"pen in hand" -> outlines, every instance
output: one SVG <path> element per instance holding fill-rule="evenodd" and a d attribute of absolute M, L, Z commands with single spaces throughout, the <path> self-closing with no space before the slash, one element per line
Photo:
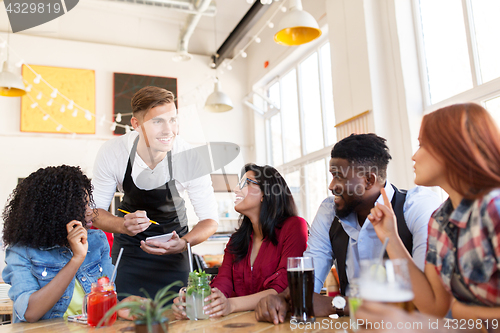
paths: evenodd
<path fill-rule="evenodd" d="M 126 214 L 130 214 L 130 212 L 120 209 L 117 210 L 119 211 Z M 152 220 L 149 221 L 154 224 L 159 225 L 159 223 Z"/>

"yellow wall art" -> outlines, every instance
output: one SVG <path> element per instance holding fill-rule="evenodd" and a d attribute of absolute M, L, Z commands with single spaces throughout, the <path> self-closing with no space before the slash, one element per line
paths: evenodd
<path fill-rule="evenodd" d="M 22 73 L 28 92 L 22 97 L 21 108 L 21 132 L 94 134 L 95 134 L 95 72 L 91 70 L 45 66 L 29 65 L 33 71 L 23 64 Z M 67 97 L 68 101 L 60 95 Z M 38 79 L 36 74 L 40 75 Z"/>

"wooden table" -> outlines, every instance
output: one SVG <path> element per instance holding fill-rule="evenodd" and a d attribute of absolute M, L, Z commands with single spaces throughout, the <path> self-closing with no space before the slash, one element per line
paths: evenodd
<path fill-rule="evenodd" d="M 342 324 L 347 328 L 349 324 L 349 318 L 345 317 L 340 319 L 320 318 L 316 318 L 316 327 L 307 328 L 298 326 L 294 327 L 289 321 L 276 326 L 270 323 L 257 322 L 253 311 L 249 311 L 232 314 L 221 318 L 197 321 L 181 320 L 176 321 L 172 320 L 169 326 L 169 333 L 178 333 L 182 332 L 199 333 L 213 333 L 260 332 L 272 333 L 281 332 L 333 332 L 336 328 L 342 330 Z M 0 327 L 0 333 L 4 333 L 8 332 L 15 333 L 21 332 L 36 333 L 63 333 L 67 332 L 76 333 L 90 332 L 101 333 L 121 333 L 134 332 L 134 327 L 133 322 L 120 320 L 111 326 L 97 329 L 81 324 L 67 321 L 63 319 L 53 319 L 40 321 L 36 323 L 21 323 L 6 325 Z"/>

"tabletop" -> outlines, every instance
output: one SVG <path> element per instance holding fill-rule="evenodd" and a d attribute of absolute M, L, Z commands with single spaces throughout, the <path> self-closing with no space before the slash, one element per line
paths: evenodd
<path fill-rule="evenodd" d="M 194 333 L 234 333 L 234 331 L 245 332 L 328 332 L 345 329 L 350 332 L 348 317 L 338 319 L 322 318 L 316 318 L 316 322 L 305 325 L 292 322 L 288 319 L 283 323 L 276 326 L 270 323 L 256 322 L 254 311 L 248 311 L 246 312 L 234 313 L 222 318 L 195 321 L 185 320 L 172 320 L 168 326 L 169 333 L 178 333 L 188 331 Z M 0 333 L 14 332 L 45 333 L 51 332 L 62 333 L 68 332 L 75 333 L 91 332 L 102 333 L 119 333 L 134 332 L 134 324 L 130 321 L 118 320 L 112 326 L 96 329 L 83 324 L 72 322 L 59 318 L 60 319 L 43 320 L 36 323 L 20 323 L 0 326 Z"/>

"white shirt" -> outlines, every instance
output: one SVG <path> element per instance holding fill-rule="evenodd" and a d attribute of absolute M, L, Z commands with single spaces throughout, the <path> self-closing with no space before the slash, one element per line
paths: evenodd
<path fill-rule="evenodd" d="M 172 171 L 175 184 L 180 196 L 184 196 L 186 190 L 199 220 L 212 219 L 218 222 L 218 209 L 210 176 L 211 166 L 210 161 L 205 158 L 192 149 L 193 147 L 177 135 L 174 141 L 172 149 Z M 94 188 L 93 195 L 97 208 L 108 210 L 116 190 L 123 192 L 123 182 L 128 163 L 130 152 L 139 132 L 132 132 L 105 142 L 100 149 L 95 160 L 92 182 Z M 167 155 L 152 171 L 136 152 L 132 169 L 132 179 L 137 187 L 143 190 L 152 190 L 167 183 L 171 178 L 169 172 Z M 194 172 L 187 172 L 194 169 Z"/>
<path fill-rule="evenodd" d="M 412 256 L 415 263 L 422 271 L 424 267 L 427 242 L 428 224 L 431 215 L 440 205 L 441 201 L 436 193 L 428 189 L 418 186 L 408 191 L 403 208 L 404 218 L 413 238 L 413 247 Z M 315 271 L 315 292 L 319 294 L 332 265 L 334 256 L 329 235 L 329 231 L 335 215 L 334 197 L 330 196 L 322 202 L 309 231 L 308 246 L 303 256 L 312 257 Z M 377 258 L 382 248 L 382 243 L 379 239 L 370 221 L 367 218 L 361 228 L 358 222 L 357 215 L 354 211 L 348 216 L 339 220 L 343 228 L 349 237 L 348 247 L 346 257 L 346 274 L 349 281 L 359 276 L 360 260 Z M 394 190 L 389 181 L 386 181 L 385 190 L 389 199 L 393 200 Z M 380 194 L 376 202 L 383 204 L 383 199 Z"/>

